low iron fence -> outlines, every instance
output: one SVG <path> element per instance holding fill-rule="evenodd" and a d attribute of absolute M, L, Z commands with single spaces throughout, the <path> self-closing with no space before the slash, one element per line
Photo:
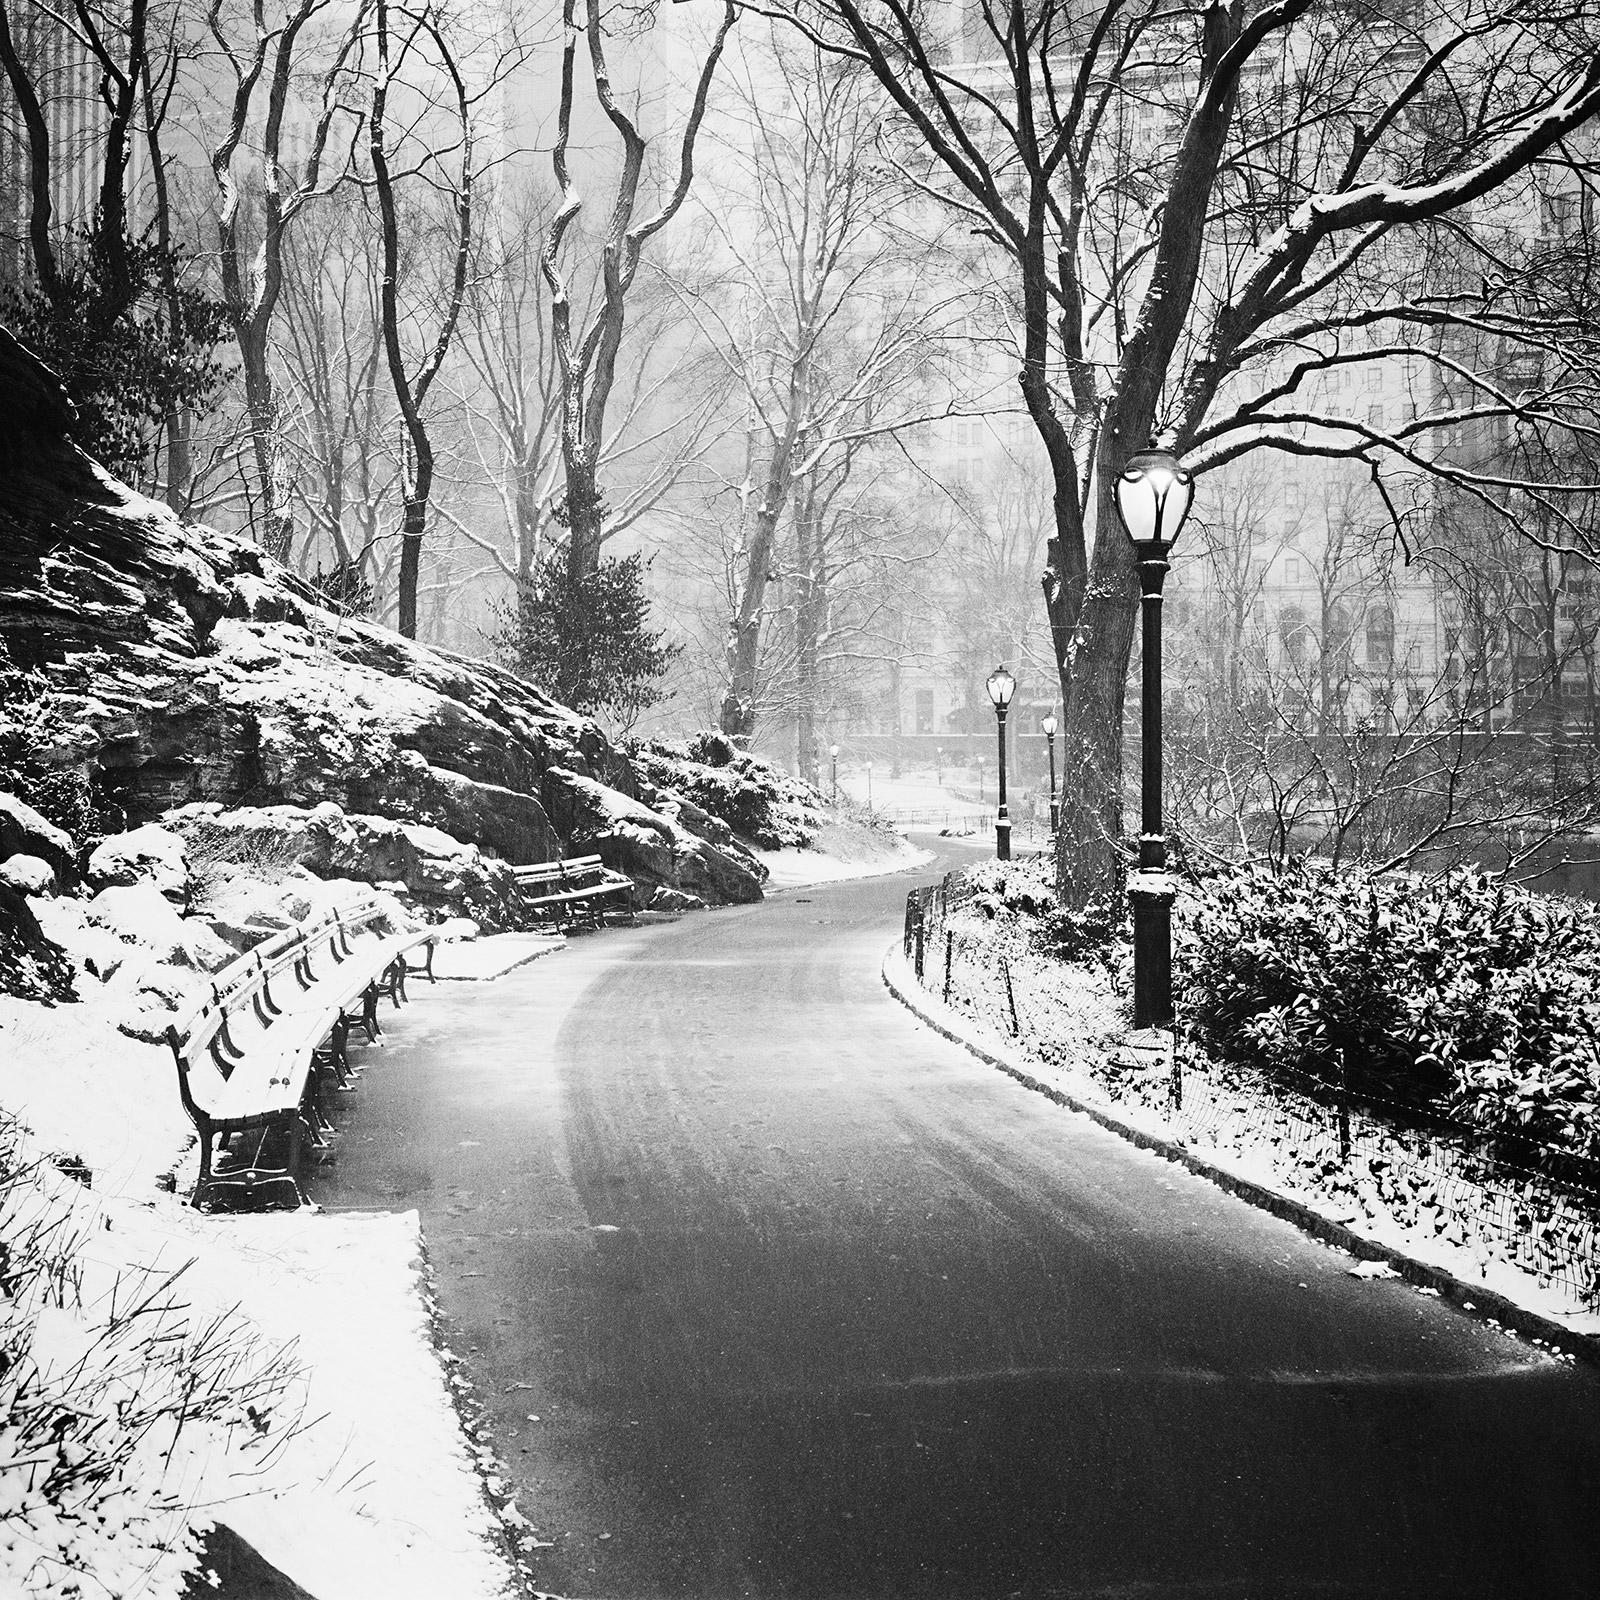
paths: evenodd
<path fill-rule="evenodd" d="M 1126 1047 L 1113 1026 L 1102 1039 L 1087 1039 L 1083 995 L 1064 981 L 1065 965 L 962 913 L 976 893 L 959 872 L 907 896 L 904 941 L 906 955 L 921 986 L 1050 1064 L 1084 1071 L 1106 1103 L 1156 1112 L 1183 1140 L 1267 1157 L 1290 1182 L 1329 1198 L 1345 1220 L 1384 1218 L 1465 1249 L 1482 1264 L 1505 1261 L 1587 1309 L 1600 1308 L 1600 1164 L 1565 1148 L 1501 1130 L 1489 1130 L 1374 1095 L 1354 1095 L 1343 1082 L 1306 1074 L 1284 1077 L 1213 1062 L 1179 1047 L 1160 1060 Z"/>

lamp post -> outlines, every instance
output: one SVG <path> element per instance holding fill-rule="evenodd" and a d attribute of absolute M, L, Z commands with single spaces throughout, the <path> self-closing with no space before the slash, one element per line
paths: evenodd
<path fill-rule="evenodd" d="M 866 800 L 868 812 L 872 811 L 872 776 L 873 762 L 869 759 L 866 763 Z"/>
<path fill-rule="evenodd" d="M 833 803 L 837 806 L 838 798 L 838 786 L 837 767 L 839 752 L 839 747 L 836 743 L 830 746 L 831 768 L 831 782 Z"/>
<path fill-rule="evenodd" d="M 1142 694 L 1141 705 L 1142 809 L 1138 867 L 1127 886 L 1133 914 L 1134 954 L 1134 1027 L 1169 1027 L 1173 1018 L 1171 971 L 1171 907 L 1174 889 L 1166 873 L 1167 856 L 1162 804 L 1161 618 L 1163 582 L 1169 569 L 1168 556 L 1189 509 L 1193 480 L 1170 451 L 1153 447 L 1131 455 L 1115 485 L 1116 507 L 1138 562 L 1141 602 Z"/>
<path fill-rule="evenodd" d="M 1010 859 L 1010 822 L 1007 809 L 1005 728 L 1007 709 L 1015 689 L 1015 679 L 1002 663 L 991 673 L 986 682 L 987 691 L 995 708 L 997 724 L 998 760 L 998 807 L 995 825 L 996 835 L 996 859 L 1004 861 Z"/>
<path fill-rule="evenodd" d="M 1059 806 L 1057 798 L 1054 752 L 1054 740 L 1057 730 L 1057 720 L 1053 713 L 1049 713 L 1041 720 L 1041 728 L 1047 740 L 1049 767 L 1049 820 L 1050 832 L 1053 840 L 1059 828 Z"/>

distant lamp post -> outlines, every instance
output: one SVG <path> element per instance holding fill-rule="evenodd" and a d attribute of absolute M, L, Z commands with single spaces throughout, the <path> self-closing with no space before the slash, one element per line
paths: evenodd
<path fill-rule="evenodd" d="M 1163 817 L 1162 782 L 1161 627 L 1163 583 L 1169 569 L 1168 556 L 1189 510 L 1193 480 L 1170 451 L 1153 447 L 1131 455 L 1115 485 L 1116 507 L 1138 562 L 1141 597 L 1142 688 L 1141 719 L 1142 767 L 1142 814 L 1138 866 L 1129 883 L 1134 939 L 1134 1026 L 1138 1028 L 1170 1026 L 1173 1019 L 1171 968 L 1171 908 L 1174 890 L 1166 874 L 1167 854 Z"/>
<path fill-rule="evenodd" d="M 995 826 L 996 832 L 996 858 L 1003 861 L 1010 859 L 1010 822 L 1007 809 L 1005 728 L 1007 711 L 1015 689 L 1015 680 L 1004 665 L 999 665 L 986 681 L 986 688 L 996 713 L 998 750 L 998 806 Z"/>
<path fill-rule="evenodd" d="M 872 811 L 872 777 L 873 763 L 869 759 L 866 763 L 866 800 L 868 812 Z"/>
<path fill-rule="evenodd" d="M 837 771 L 839 747 L 836 743 L 830 746 L 831 768 L 831 782 L 833 803 L 837 806 L 838 798 L 838 778 Z"/>
<path fill-rule="evenodd" d="M 1049 713 L 1041 720 L 1041 728 L 1046 738 L 1049 764 L 1049 825 L 1052 838 L 1057 834 L 1059 827 L 1059 806 L 1057 798 L 1055 762 L 1054 757 L 1054 741 L 1057 730 L 1057 720 L 1053 713 Z"/>

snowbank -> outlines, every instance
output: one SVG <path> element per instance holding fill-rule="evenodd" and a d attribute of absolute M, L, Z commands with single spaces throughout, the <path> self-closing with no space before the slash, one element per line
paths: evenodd
<path fill-rule="evenodd" d="M 179 1103 L 168 1047 L 130 1036 L 129 1001 L 152 999 L 134 984 L 203 982 L 204 963 L 174 944 L 173 926 L 199 930 L 200 918 L 181 918 L 153 885 L 144 885 L 136 916 L 94 919 L 91 901 L 36 900 L 50 931 L 76 956 L 80 1003 L 49 1006 L 0 995 L 0 1106 L 27 1129 L 10 1195 L 26 1201 L 23 1224 L 42 1217 L 62 1263 L 38 1275 L 69 1286 L 60 1303 L 8 1307 L 27 1359 L 13 1363 L 3 1415 L 18 1415 L 18 1394 L 35 1393 L 64 1416 L 105 1417 L 88 1433 L 90 1450 L 117 1435 L 120 1395 L 166 1394 L 150 1374 L 222 1370 L 249 1389 L 248 1373 L 263 1365 L 277 1375 L 270 1407 L 221 1394 L 208 1412 L 167 1431 L 153 1423 L 92 1505 L 64 1496 L 20 1450 L 0 1448 L 0 1595 L 133 1594 L 167 1600 L 180 1594 L 195 1531 L 222 1520 L 320 1600 L 487 1600 L 506 1591 L 511 1575 L 494 1542 L 498 1524 L 453 1405 L 447 1363 L 434 1349 L 417 1214 L 327 1215 L 314 1211 L 231 1217 L 198 1213 L 184 1203 L 194 1175 L 194 1136 Z M 163 1337 L 96 1377 L 134 1296 L 170 1280 L 158 1307 Z M 340 894 L 354 888 L 296 881 L 286 892 Z M 57 1473 L 76 1469 L 78 1445 L 63 1440 Z M 162 1368 L 160 1350 L 186 1352 Z M 189 1359 L 220 1347 L 221 1358 Z M 140 897 L 135 886 L 107 893 Z"/>

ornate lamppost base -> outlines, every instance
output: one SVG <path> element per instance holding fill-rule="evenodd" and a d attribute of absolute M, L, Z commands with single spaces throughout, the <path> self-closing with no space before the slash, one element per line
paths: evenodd
<path fill-rule="evenodd" d="M 1134 954 L 1134 1028 L 1170 1027 L 1173 1020 L 1171 960 L 1171 910 L 1175 892 L 1174 880 L 1163 870 L 1140 870 L 1129 874 L 1126 889 L 1132 910 Z"/>

